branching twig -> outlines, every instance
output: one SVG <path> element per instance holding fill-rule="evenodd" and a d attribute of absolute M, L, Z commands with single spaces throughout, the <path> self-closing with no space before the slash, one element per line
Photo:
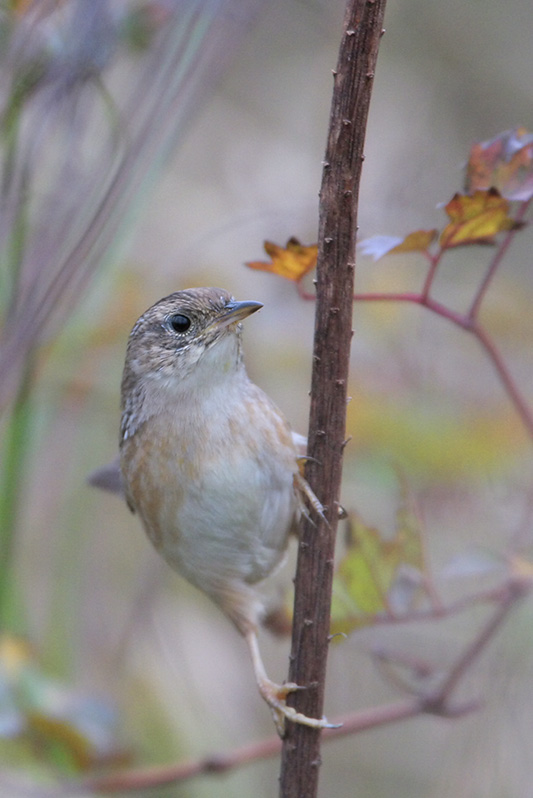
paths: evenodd
<path fill-rule="evenodd" d="M 127 771 L 120 773 L 86 779 L 80 784 L 75 784 L 75 789 L 89 790 L 98 793 L 113 793 L 147 789 L 183 782 L 199 775 L 222 773 L 255 761 L 266 759 L 279 754 L 282 744 L 277 736 L 266 740 L 237 748 L 230 752 L 211 755 L 199 760 L 165 767 L 157 767 Z M 419 701 L 409 699 L 361 711 L 349 713 L 336 719 L 341 727 L 324 731 L 324 740 L 329 741 L 415 716 L 421 712 Z"/>
<path fill-rule="evenodd" d="M 430 294 L 434 279 L 446 249 L 441 248 L 435 253 L 425 250 L 421 252 L 429 262 L 429 269 L 420 292 L 379 292 L 355 293 L 353 298 L 355 302 L 366 301 L 407 302 L 420 305 L 424 307 L 473 335 L 481 346 L 492 364 L 504 389 L 523 423 L 529 436 L 533 440 L 533 411 L 522 395 L 503 358 L 486 328 L 480 323 L 479 318 L 482 302 L 493 279 L 505 256 L 533 201 L 533 197 L 522 202 L 514 218 L 517 224 L 505 234 L 499 244 L 479 285 L 469 309 L 466 313 L 460 313 L 437 301 Z M 315 300 L 314 296 L 305 290 L 299 281 L 297 285 L 299 296 L 306 301 Z"/>
<path fill-rule="evenodd" d="M 472 320 L 478 317 L 481 304 L 488 288 L 510 245 L 519 227 L 515 226 L 507 232 L 490 263 L 484 278 L 481 282 L 467 315 Z M 522 223 L 525 217 L 531 202 L 532 198 L 521 203 L 515 218 L 518 223 Z"/>
<path fill-rule="evenodd" d="M 474 638 L 469 641 L 436 690 L 429 695 L 421 691 L 399 701 L 354 712 L 335 718 L 335 722 L 343 724 L 340 728 L 324 730 L 322 739 L 327 742 L 375 728 L 430 713 L 449 718 L 459 717 L 478 708 L 480 703 L 474 699 L 452 704 L 451 699 L 459 683 L 491 641 L 514 606 L 531 588 L 530 580 L 522 580 L 511 576 L 506 583 L 491 592 L 487 591 L 481 594 L 481 600 L 492 600 L 498 603 L 488 622 Z M 280 752 L 281 742 L 276 736 L 265 740 L 236 748 L 230 752 L 213 754 L 200 759 L 175 765 L 129 770 L 113 774 L 91 777 L 78 782 L 73 782 L 49 793 L 50 798 L 85 791 L 110 794 L 152 789 L 166 785 L 181 783 L 201 775 L 220 774 L 248 764 L 275 756 Z"/>
<path fill-rule="evenodd" d="M 400 293 L 371 293 L 354 295 L 355 301 L 381 301 L 408 302 L 420 305 L 455 324 L 473 335 L 481 345 L 497 373 L 503 387 L 524 425 L 529 436 L 533 439 L 533 412 L 522 395 L 509 371 L 506 363 L 489 334 L 476 318 L 471 318 L 470 314 L 462 314 L 455 311 L 429 297 L 424 297 L 422 293 L 410 292 Z"/>
<path fill-rule="evenodd" d="M 74 792 L 89 791 L 108 794 L 121 793 L 152 789 L 168 785 L 181 783 L 201 775 L 211 775 L 223 773 L 248 764 L 275 756 L 280 752 L 282 743 L 277 736 L 259 742 L 237 748 L 230 752 L 211 755 L 201 759 L 177 765 L 155 767 L 128 771 L 85 779 L 80 783 L 74 783 L 65 788 L 65 793 L 57 791 L 50 792 L 50 798 L 57 798 L 66 793 L 70 795 Z M 323 732 L 325 743 L 378 727 L 416 717 L 426 712 L 424 704 L 417 696 L 388 704 L 339 716 L 336 720 L 341 726 L 335 729 L 328 729 Z M 449 716 L 456 717 L 471 711 L 476 707 L 470 702 L 457 707 L 450 711 Z"/>
<path fill-rule="evenodd" d="M 439 714 L 448 709 L 450 697 L 465 674 L 479 657 L 507 618 L 511 610 L 518 600 L 522 598 L 529 589 L 529 586 L 516 580 L 511 580 L 507 586 L 507 590 L 486 624 L 481 631 L 466 647 L 450 670 L 436 693 L 426 698 L 426 710 Z"/>

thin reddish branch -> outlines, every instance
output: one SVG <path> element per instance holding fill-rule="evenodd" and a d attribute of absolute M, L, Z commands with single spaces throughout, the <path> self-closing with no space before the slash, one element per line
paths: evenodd
<path fill-rule="evenodd" d="M 490 263 L 486 273 L 479 287 L 475 297 L 467 314 L 468 318 L 472 320 L 477 319 L 481 304 L 492 280 L 496 272 L 508 250 L 520 226 L 517 226 L 508 231 L 503 239 Z M 522 202 L 515 218 L 518 223 L 523 222 L 533 197 L 524 202 Z"/>
<path fill-rule="evenodd" d="M 407 302 L 420 305 L 455 324 L 473 335 L 482 347 L 489 358 L 509 398 L 513 404 L 524 425 L 529 436 L 533 439 L 533 412 L 520 392 L 507 367 L 506 363 L 489 334 L 476 318 L 472 318 L 470 314 L 462 314 L 455 311 L 429 297 L 424 297 L 422 293 L 410 292 L 403 293 L 378 293 L 354 294 L 354 301 L 384 301 Z"/>
<path fill-rule="evenodd" d="M 429 295 L 435 276 L 443 254 L 443 250 L 441 248 L 435 256 L 426 251 L 425 253 L 428 257 L 430 262 L 430 267 L 423 286 L 421 294 L 424 303 L 429 299 Z"/>
<path fill-rule="evenodd" d="M 181 783 L 201 775 L 215 775 L 278 755 L 282 744 L 278 736 L 237 748 L 227 753 L 212 754 L 204 758 L 177 765 L 163 766 L 131 770 L 107 775 L 97 776 L 67 785 L 65 791 L 51 790 L 50 797 L 57 798 L 61 795 L 75 791 L 88 791 L 99 794 L 110 794 L 153 789 L 164 786 Z M 339 716 L 336 720 L 341 726 L 335 729 L 324 730 L 323 735 L 324 742 L 329 742 L 371 729 L 409 719 L 426 713 L 425 699 L 411 697 L 403 700 Z M 452 709 L 448 715 L 456 717 L 471 711 L 475 708 L 472 701 Z"/>
<path fill-rule="evenodd" d="M 437 269 L 446 250 L 441 249 L 433 256 L 427 249 L 423 253 L 431 264 L 421 292 L 376 293 L 354 294 L 354 301 L 385 301 L 408 302 L 420 305 L 445 318 L 473 335 L 484 350 L 497 373 L 503 387 L 521 419 L 529 436 L 533 439 L 533 411 L 520 392 L 503 358 L 490 335 L 480 323 L 478 318 L 482 302 L 490 285 L 519 228 L 518 224 L 505 235 L 499 245 L 467 313 L 463 314 L 457 312 L 430 297 L 430 292 Z M 521 203 L 515 218 L 519 224 L 523 222 L 533 198 Z"/>
<path fill-rule="evenodd" d="M 109 793 L 128 792 L 152 789 L 166 785 L 182 783 L 198 776 L 222 773 L 254 761 L 266 759 L 279 754 L 282 745 L 279 737 L 275 736 L 265 740 L 236 748 L 229 752 L 210 755 L 200 759 L 173 765 L 134 769 L 85 779 L 81 784 L 75 784 L 76 788 L 97 793 Z"/>
<path fill-rule="evenodd" d="M 509 590 L 509 582 L 476 593 L 464 596 L 453 601 L 448 604 L 440 604 L 424 609 L 416 609 L 393 617 L 385 614 L 372 617 L 372 626 L 409 624 L 434 620 L 438 621 L 467 611 L 477 604 L 498 604 L 506 600 Z"/>
<path fill-rule="evenodd" d="M 219 774 L 248 764 L 255 761 L 267 759 L 279 754 L 282 744 L 278 736 L 240 747 L 226 753 L 213 754 L 201 759 L 177 765 L 163 766 L 132 770 L 90 778 L 73 784 L 77 791 L 81 789 L 98 793 L 113 793 L 151 789 L 165 785 L 181 783 L 201 775 Z M 418 715 L 423 711 L 418 700 L 409 699 L 355 712 L 348 713 L 338 718 L 341 727 L 323 731 L 324 740 L 329 742 L 339 738 L 380 726 L 400 721 Z"/>
<path fill-rule="evenodd" d="M 507 367 L 506 363 L 496 347 L 492 339 L 482 326 L 476 322 L 468 329 L 476 338 L 489 358 L 500 379 L 502 384 L 522 421 L 530 437 L 533 439 L 533 413 L 531 409 L 520 392 Z"/>
<path fill-rule="evenodd" d="M 316 294 L 307 292 L 305 288 L 301 279 L 296 281 L 296 285 L 299 297 L 306 301 L 316 301 Z"/>
<path fill-rule="evenodd" d="M 450 700 L 459 682 L 491 641 L 513 607 L 531 588 L 531 581 L 511 577 L 504 585 L 457 602 L 447 608 L 450 614 L 480 601 L 497 601 L 497 606 L 487 623 L 473 640 L 469 642 L 445 677 L 437 691 L 429 695 L 415 694 L 406 699 L 388 704 L 348 713 L 334 720 L 343 725 L 339 728 L 323 731 L 323 741 L 327 742 L 375 728 L 429 713 L 447 717 L 457 717 L 473 711 L 479 706 L 478 702 L 469 700 L 454 706 L 450 705 Z M 136 769 L 88 778 L 78 782 L 72 782 L 63 788 L 51 790 L 49 794 L 55 798 L 61 795 L 84 791 L 109 794 L 152 789 L 166 785 L 182 783 L 201 775 L 215 775 L 278 755 L 281 749 L 281 742 L 277 736 L 236 748 L 230 752 L 212 754 L 200 759 L 175 765 Z M 418 616 L 413 616 L 409 620 L 417 620 Z M 445 609 L 440 617 L 448 614 Z"/>
<path fill-rule="evenodd" d="M 481 631 L 466 647 L 455 664 L 450 670 L 436 693 L 428 697 L 426 709 L 437 714 L 448 710 L 450 698 L 467 671 L 479 657 L 500 628 L 517 602 L 529 591 L 531 585 L 516 579 L 509 582 L 506 593 Z"/>

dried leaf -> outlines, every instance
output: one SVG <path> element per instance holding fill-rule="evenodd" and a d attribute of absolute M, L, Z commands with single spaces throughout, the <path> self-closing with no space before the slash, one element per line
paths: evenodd
<path fill-rule="evenodd" d="M 334 579 L 331 628 L 332 634 L 348 632 L 360 626 L 371 623 L 375 616 L 384 615 L 394 617 L 409 612 L 419 594 L 425 571 L 420 528 L 403 487 L 403 498 L 397 513 L 396 535 L 389 539 L 383 538 L 378 530 L 367 525 L 357 516 L 352 517 L 347 540 L 347 548 Z"/>
<path fill-rule="evenodd" d="M 472 196 L 456 193 L 444 208 L 451 222 L 443 230 L 440 237 L 440 244 L 442 248 L 449 248 L 463 245 L 476 244 L 492 244 L 497 233 L 519 226 L 515 220 L 509 216 L 509 202 L 499 194 L 495 188 L 487 191 L 477 190 Z"/>
<path fill-rule="evenodd" d="M 249 268 L 270 272 L 297 282 L 316 267 L 318 248 L 316 244 L 304 246 L 294 237 L 289 239 L 285 248 L 268 241 L 264 241 L 264 248 L 271 261 L 267 262 L 259 261 L 245 263 Z"/>
<path fill-rule="evenodd" d="M 24 640 L 5 635 L 0 638 L 0 738 L 3 742 L 7 739 L 24 750 L 29 746 L 36 751 L 35 757 L 53 769 L 70 773 L 107 763 L 125 763 L 125 752 L 115 745 L 116 710 L 105 700 L 81 693 L 49 677 L 41 668 L 35 654 Z"/>
<path fill-rule="evenodd" d="M 52 761 L 59 767 L 67 771 L 71 770 L 75 772 L 88 770 L 93 764 L 92 750 L 89 739 L 72 723 L 64 719 L 47 714 L 35 712 L 28 712 L 26 719 L 28 732 L 35 739 L 46 754 L 48 759 Z"/>
<path fill-rule="evenodd" d="M 469 193 L 494 187 L 508 200 L 528 201 L 533 195 L 533 133 L 528 132 L 523 126 L 504 132 L 490 140 L 475 143 L 471 149 L 466 170 L 465 190 Z"/>

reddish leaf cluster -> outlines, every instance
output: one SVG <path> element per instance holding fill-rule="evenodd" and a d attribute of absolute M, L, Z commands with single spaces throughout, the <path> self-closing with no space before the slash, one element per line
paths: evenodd
<path fill-rule="evenodd" d="M 420 251 L 431 257 L 430 251 L 438 241 L 438 254 L 450 248 L 469 245 L 494 245 L 497 234 L 521 227 L 523 223 L 511 214 L 511 201 L 528 202 L 533 196 L 533 134 L 520 127 L 503 133 L 490 140 L 472 145 L 466 169 L 465 193 L 456 193 L 444 207 L 449 222 L 440 231 L 435 229 L 414 231 L 402 238 L 379 235 L 366 239 L 359 244 L 360 252 L 377 260 L 385 255 Z M 268 241 L 263 244 L 271 262 L 252 262 L 245 264 L 251 268 L 267 271 L 299 283 L 316 265 L 318 245 L 303 246 L 296 238 L 290 238 L 285 248 Z"/>
<path fill-rule="evenodd" d="M 475 143 L 471 149 L 466 171 L 465 189 L 469 193 L 494 187 L 507 199 L 517 201 L 527 201 L 533 197 L 533 135 L 522 126 L 502 133 L 490 140 Z"/>

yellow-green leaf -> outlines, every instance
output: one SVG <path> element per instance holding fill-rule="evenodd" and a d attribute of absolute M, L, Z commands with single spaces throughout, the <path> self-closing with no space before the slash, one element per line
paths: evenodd
<path fill-rule="evenodd" d="M 334 579 L 331 628 L 333 633 L 346 632 L 371 622 L 378 615 L 394 618 L 411 609 L 424 578 L 424 560 L 420 528 L 407 496 L 406 488 L 402 484 L 402 499 L 397 512 L 395 536 L 387 539 L 376 529 L 367 525 L 357 516 L 352 516 L 346 543 L 346 552 L 340 564 Z"/>
<path fill-rule="evenodd" d="M 440 237 L 440 244 L 442 248 L 448 248 L 471 244 L 492 244 L 497 233 L 518 226 L 515 220 L 509 216 L 509 202 L 495 189 L 475 191 L 473 195 L 464 195 L 457 193 L 444 208 L 450 220 L 449 224 L 443 230 Z"/>

